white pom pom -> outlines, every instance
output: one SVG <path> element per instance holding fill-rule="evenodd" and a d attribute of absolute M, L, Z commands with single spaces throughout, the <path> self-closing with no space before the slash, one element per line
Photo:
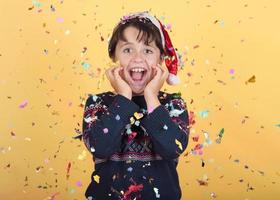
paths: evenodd
<path fill-rule="evenodd" d="M 170 85 L 175 85 L 180 83 L 180 81 L 179 77 L 171 73 L 170 72 L 167 79 L 167 83 Z"/>

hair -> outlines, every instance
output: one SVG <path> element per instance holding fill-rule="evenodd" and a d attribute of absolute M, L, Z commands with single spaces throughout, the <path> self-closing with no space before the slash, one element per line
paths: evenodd
<path fill-rule="evenodd" d="M 137 40 L 140 41 L 144 41 L 144 44 L 147 45 L 152 42 L 155 41 L 156 46 L 159 48 L 161 57 L 162 59 L 165 54 L 165 52 L 162 46 L 162 42 L 160 33 L 157 27 L 148 19 L 143 18 L 141 19 L 136 17 L 136 18 L 129 19 L 129 20 L 124 23 L 120 23 L 114 28 L 112 36 L 109 42 L 108 49 L 109 56 L 113 61 L 115 58 L 115 54 L 116 46 L 119 40 L 128 41 L 124 37 L 123 33 L 126 28 L 130 26 L 134 27 L 139 30 L 139 32 L 137 36 Z M 143 33 L 139 39 L 139 35 L 143 32 Z"/>

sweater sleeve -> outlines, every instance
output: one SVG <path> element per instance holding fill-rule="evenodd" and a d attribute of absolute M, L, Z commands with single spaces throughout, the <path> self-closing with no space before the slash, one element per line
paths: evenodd
<path fill-rule="evenodd" d="M 166 107 L 162 104 L 156 108 L 141 121 L 142 126 L 150 136 L 152 140 L 154 147 L 155 152 L 162 156 L 165 159 L 174 159 L 179 157 L 179 155 L 183 153 L 186 148 L 188 144 L 189 136 L 189 121 L 187 108 L 186 104 L 180 96 L 179 98 L 172 98 L 170 102 L 166 104 Z"/>
<path fill-rule="evenodd" d="M 85 144 L 88 150 L 92 153 L 94 157 L 100 158 L 102 159 L 107 158 L 119 149 L 121 142 L 122 134 L 124 131 L 126 125 L 129 121 L 130 117 L 139 109 L 139 106 L 132 101 L 121 95 L 117 94 L 110 105 L 107 107 L 105 106 L 103 101 L 100 97 L 94 95 L 89 97 L 86 102 L 83 118 L 83 124 L 82 137 Z"/>

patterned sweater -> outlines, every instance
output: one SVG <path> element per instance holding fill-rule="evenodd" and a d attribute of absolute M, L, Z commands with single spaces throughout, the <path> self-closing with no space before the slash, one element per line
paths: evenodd
<path fill-rule="evenodd" d="M 91 177 L 91 181 L 84 195 L 90 200 L 179 200 L 181 197 L 181 191 L 179 183 L 179 178 L 176 169 L 180 154 L 182 154 L 187 147 L 189 136 L 189 121 L 187 107 L 185 102 L 178 93 L 171 94 L 159 91 L 158 96 L 161 105 L 157 107 L 150 113 L 147 112 L 147 107 L 144 95 L 138 96 L 133 96 L 131 100 L 121 95 L 112 93 L 111 91 L 89 96 L 84 109 L 82 137 L 87 148 L 92 154 L 95 167 Z"/>

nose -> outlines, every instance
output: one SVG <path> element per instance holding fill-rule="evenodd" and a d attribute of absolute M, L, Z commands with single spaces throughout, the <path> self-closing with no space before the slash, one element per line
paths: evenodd
<path fill-rule="evenodd" d="M 142 54 L 141 53 L 141 52 L 136 51 L 133 57 L 133 61 L 137 63 L 145 62 L 144 61 L 144 59 Z"/>

